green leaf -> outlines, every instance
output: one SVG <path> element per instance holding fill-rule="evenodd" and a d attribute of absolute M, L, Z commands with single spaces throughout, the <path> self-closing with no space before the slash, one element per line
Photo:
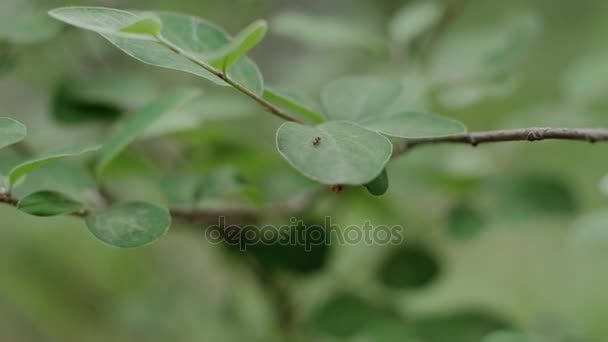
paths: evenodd
<path fill-rule="evenodd" d="M 314 109 L 310 109 L 315 105 L 311 106 L 308 101 L 295 94 L 283 91 L 279 91 L 266 87 L 264 90 L 263 97 L 269 101 L 292 112 L 313 123 L 321 123 L 325 121 L 324 117 Z"/>
<path fill-rule="evenodd" d="M 31 215 L 44 217 L 49 216 L 54 216 L 79 212 L 83 208 L 83 204 L 72 199 L 66 195 L 59 192 L 49 191 L 39 191 L 31 194 L 19 200 L 17 207 L 20 210 Z"/>
<path fill-rule="evenodd" d="M 389 30 L 391 38 L 394 43 L 407 45 L 410 41 L 416 38 L 432 27 L 441 17 L 445 7 L 436 1 L 416 1 L 418 2 L 409 3 L 404 6 L 394 15 L 389 24 Z"/>
<path fill-rule="evenodd" d="M 389 136 L 404 138 L 423 138 L 447 136 L 466 132 L 466 127 L 461 123 L 453 119 L 432 114 L 409 111 L 405 108 L 395 108 L 394 104 L 399 103 L 403 88 L 402 83 L 398 80 L 389 80 L 367 77 L 350 77 L 331 82 L 322 91 L 321 98 L 327 114 L 331 119 L 353 121 L 364 127 Z"/>
<path fill-rule="evenodd" d="M 0 149 L 5 147 L 16 143 L 24 139 L 27 134 L 27 130 L 25 126 L 19 122 L 13 119 L 4 117 L 0 117 Z"/>
<path fill-rule="evenodd" d="M 440 263 L 436 256 L 426 248 L 420 246 L 408 245 L 399 248 L 388 255 L 382 263 L 378 271 L 378 277 L 381 283 L 387 287 L 393 289 L 418 289 L 427 286 L 437 278 L 440 272 Z"/>
<path fill-rule="evenodd" d="M 257 45 L 264 37 L 267 31 L 267 24 L 265 20 L 257 20 L 248 26 L 235 36 L 231 43 L 219 52 L 215 53 L 210 58 L 210 64 L 222 70 L 231 66 L 240 58 Z"/>
<path fill-rule="evenodd" d="M 202 126 L 204 122 L 216 120 L 222 121 L 238 119 L 242 118 L 256 112 L 258 109 L 249 99 L 242 97 L 236 97 L 232 94 L 215 94 L 207 94 L 199 98 L 195 99 L 167 114 L 162 116 L 146 129 L 143 138 L 147 138 L 156 137 L 182 131 L 196 130 Z"/>
<path fill-rule="evenodd" d="M 192 89 L 179 89 L 168 94 L 150 103 L 138 111 L 128 116 L 125 120 L 121 122 L 110 136 L 106 139 L 100 152 L 100 156 L 96 166 L 96 173 L 99 177 L 104 170 L 117 155 L 140 135 L 144 133 L 147 128 L 162 115 L 170 112 L 199 96 L 200 91 Z"/>
<path fill-rule="evenodd" d="M 381 36 L 362 27 L 360 21 L 350 23 L 335 17 L 323 17 L 291 12 L 284 12 L 275 17 L 272 21 L 272 29 L 274 33 L 296 40 L 309 45 L 333 48 L 353 48 L 365 50 L 375 55 L 385 55 L 387 51 L 387 43 Z"/>
<path fill-rule="evenodd" d="M 145 34 L 154 36 L 160 33 L 162 24 L 159 18 L 155 16 L 150 16 L 135 20 L 130 24 L 120 29 L 120 32 L 126 33 L 141 34 Z"/>
<path fill-rule="evenodd" d="M 74 146 L 49 152 L 24 162 L 16 166 L 8 174 L 10 184 L 14 186 L 17 181 L 19 180 L 29 172 L 51 161 L 56 160 L 61 158 L 77 156 L 87 153 L 96 151 L 100 149 L 100 146 Z"/>
<path fill-rule="evenodd" d="M 369 183 L 365 184 L 365 186 L 370 193 L 375 196 L 380 196 L 384 194 L 388 190 L 389 182 L 388 176 L 386 170 L 387 169 L 383 169 L 382 173 L 372 181 Z"/>
<path fill-rule="evenodd" d="M 31 44 L 40 43 L 52 39 L 60 33 L 63 25 L 49 17 L 45 12 L 39 11 L 29 11 L 17 15 L 9 16 L 0 22 L 0 41 L 6 41 L 12 44 Z"/>
<path fill-rule="evenodd" d="M 53 10 L 49 12 L 51 16 L 72 25 L 99 33 L 117 47 L 132 57 L 150 65 L 187 72 L 207 79 L 219 85 L 228 86 L 228 84 L 199 65 L 161 43 L 158 39 L 149 35 L 133 34 L 119 31 L 135 21 L 154 15 L 160 19 L 162 25 L 160 35 L 189 55 L 204 60 L 204 56 L 209 56 L 218 52 L 230 44 L 231 40 L 229 35 L 214 25 L 200 18 L 179 14 L 159 12 L 131 12 L 113 9 L 96 7 L 66 7 Z M 259 69 L 250 59 L 245 57 L 237 60 L 227 71 L 228 75 L 235 81 L 257 94 L 261 95 L 263 91 L 263 82 Z"/>
<path fill-rule="evenodd" d="M 493 332 L 483 338 L 480 342 L 530 342 L 531 340 L 527 337 L 521 334 L 516 332 L 503 330 L 504 331 L 499 331 Z"/>
<path fill-rule="evenodd" d="M 295 168 L 307 177 L 325 184 L 345 184 L 360 185 L 370 182 L 379 175 L 390 158 L 392 153 L 392 144 L 386 137 L 352 123 L 339 121 L 331 121 L 314 127 L 306 126 L 290 122 L 282 124 L 277 132 L 277 147 L 282 156 Z"/>
<path fill-rule="evenodd" d="M 99 201 L 95 182 L 89 171 L 82 165 L 73 161 L 64 159 L 61 159 L 49 162 L 29 172 L 27 177 L 14 188 L 10 191 L 18 198 L 23 198 L 31 194 L 42 191 L 50 191 L 59 192 L 70 198 L 81 202 L 94 204 Z"/>
<path fill-rule="evenodd" d="M 128 203 L 115 205 L 101 213 L 87 217 L 86 222 L 88 228 L 98 239 L 113 247 L 126 248 L 131 248 L 140 247 L 151 243 L 159 239 L 166 233 L 170 226 L 171 220 L 168 210 L 148 203 L 138 202 L 130 202 Z"/>

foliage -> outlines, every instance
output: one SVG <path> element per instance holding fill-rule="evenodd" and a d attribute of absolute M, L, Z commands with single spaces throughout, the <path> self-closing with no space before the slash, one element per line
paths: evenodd
<path fill-rule="evenodd" d="M 436 146 L 418 154 L 418 145 L 456 142 L 478 145 L 473 137 L 477 129 L 521 124 L 598 127 L 605 122 L 606 54 L 573 48 L 561 75 L 544 52 L 543 14 L 516 10 L 486 21 L 485 28 L 467 26 L 453 18 L 476 7 L 457 0 L 335 4 L 335 15 L 280 9 L 267 22 L 241 2 L 223 18 L 204 1 L 183 9 L 183 13 L 77 6 L 47 9 L 16 6 L 18 15 L 4 17 L 0 29 L 0 75 L 12 81 L 0 87 L 0 161 L 0 204 L 14 207 L 19 222 L 40 226 L 81 225 L 89 236 L 70 230 L 63 236 L 25 229 L 6 229 L 7 242 L 0 247 L 8 274 L 36 274 L 0 284 L 0 318 L 4 318 L 4 289 L 19 288 L 15 306 L 36 304 L 46 314 L 51 307 L 66 311 L 66 323 L 59 318 L 36 334 L 53 333 L 53 325 L 79 326 L 79 319 L 104 325 L 124 324 L 126 328 L 94 339 L 194 340 L 199 339 L 406 341 L 527 341 L 534 337 L 564 341 L 608 337 L 604 327 L 579 317 L 603 317 L 602 308 L 582 309 L 593 300 L 591 286 L 605 283 L 593 263 L 601 259 L 607 218 L 595 189 L 605 167 L 600 148 L 565 144 L 536 153 L 511 145 L 466 152 Z M 394 245 L 334 243 L 349 223 L 372 221 L 405 226 L 404 240 Z M 304 224 L 261 242 L 255 239 L 285 223 L 288 216 L 306 216 Z M 236 236 L 220 235 L 224 242 L 212 250 L 208 226 L 216 223 L 224 235 L 238 227 Z M 70 279 L 67 289 L 47 288 L 49 295 L 33 293 L 49 279 Z M 63 294 L 93 298 L 86 317 L 70 312 L 80 300 Z M 194 13 L 203 13 L 232 29 L 244 27 L 234 35 Z M 529 80 L 543 73 L 551 74 L 548 90 Z M 204 268 L 205 280 L 180 269 L 190 261 L 193 269 Z M 93 327 L 83 326 L 77 337 L 59 340 L 88 340 Z M 217 268 L 217 255 L 203 254 L 215 249 L 230 250 Z M 22 248 L 31 260 L 13 260 L 10 255 Z M 12 234 L 30 234 L 27 240 L 11 246 Z M 172 317 L 186 318 L 177 326 L 157 324 Z M 527 108 L 547 102 L 541 118 Z M 37 251 L 52 250 L 66 260 L 54 260 Z M 161 277 L 150 270 L 157 262 L 167 269 Z M 102 255 L 78 262 L 77 253 Z M 594 136 L 582 134 L 574 139 L 595 142 Z M 281 120 L 265 120 L 263 109 Z M 86 241 L 92 236 L 103 243 L 100 247 Z M 328 222 L 328 218 L 340 220 L 337 230 Z M 571 226 L 567 234 L 554 226 Z M 72 280 L 70 271 L 84 276 Z M 538 140 L 533 135 L 516 140 Z M 556 283 L 545 292 L 544 283 Z M 151 299 L 153 307 L 140 308 Z M 302 4 L 311 11 L 318 5 Z M 147 246 L 136 251 L 119 250 Z"/>

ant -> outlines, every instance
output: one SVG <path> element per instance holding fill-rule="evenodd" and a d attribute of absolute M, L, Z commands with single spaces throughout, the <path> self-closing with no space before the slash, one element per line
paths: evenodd
<path fill-rule="evenodd" d="M 319 136 L 315 137 L 312 141 L 313 146 L 315 146 L 319 145 L 320 141 L 321 141 L 321 137 L 317 137 Z"/>

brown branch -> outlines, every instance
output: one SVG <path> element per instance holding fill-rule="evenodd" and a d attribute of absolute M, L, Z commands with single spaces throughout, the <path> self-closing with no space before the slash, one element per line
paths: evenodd
<path fill-rule="evenodd" d="M 294 197 L 286 201 L 274 203 L 262 208 L 257 208 L 245 206 L 214 209 L 210 208 L 183 208 L 176 207 L 170 209 L 171 216 L 177 219 L 193 223 L 216 223 L 220 217 L 224 217 L 241 222 L 254 222 L 265 219 L 281 216 L 293 215 L 305 210 L 313 204 L 319 197 L 328 192 L 325 186 Z"/>
<path fill-rule="evenodd" d="M 251 98 L 274 115 L 286 120 L 302 124 L 305 122 L 290 113 L 281 109 L 257 94 L 231 79 L 228 74 L 214 67 L 202 60 L 197 56 L 193 55 L 165 38 L 159 34 L 155 36 L 161 44 L 178 54 L 201 67 L 222 80 L 240 92 Z"/>
<path fill-rule="evenodd" d="M 551 139 L 556 140 L 569 140 L 582 141 L 592 143 L 603 141 L 608 141 L 608 129 L 589 129 L 567 128 L 553 128 L 533 127 L 527 128 L 476 132 L 442 137 L 430 138 L 411 139 L 394 146 L 393 157 L 401 155 L 418 146 L 445 143 L 460 143 L 475 146 L 479 144 L 513 141 L 531 141 L 531 142 Z"/>

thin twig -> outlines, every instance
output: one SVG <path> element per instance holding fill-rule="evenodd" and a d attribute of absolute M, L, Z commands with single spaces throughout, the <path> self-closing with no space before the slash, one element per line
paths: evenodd
<path fill-rule="evenodd" d="M 196 56 L 184 50 L 159 34 L 155 36 L 159 41 L 162 44 L 176 53 L 184 57 L 211 73 L 242 93 L 251 98 L 273 114 L 283 119 L 297 123 L 304 124 L 303 121 L 292 114 L 276 106 L 257 94 L 231 79 L 228 74 L 210 65 Z"/>
<path fill-rule="evenodd" d="M 531 141 L 531 142 L 551 139 L 558 140 L 569 140 L 582 141 L 592 143 L 603 141 L 608 141 L 608 129 L 592 129 L 534 127 L 528 128 L 474 132 L 463 134 L 432 138 L 410 139 L 394 146 L 393 157 L 401 155 L 418 146 L 434 144 L 449 143 L 457 143 L 468 144 L 474 146 L 485 143 L 491 143 L 513 141 Z"/>
<path fill-rule="evenodd" d="M 274 203 L 262 208 L 246 207 L 245 206 L 216 209 L 210 208 L 181 208 L 177 207 L 169 209 L 172 217 L 194 223 L 216 223 L 220 217 L 224 217 L 243 222 L 254 222 L 270 218 L 289 215 L 293 215 L 303 211 L 310 207 L 319 197 L 328 192 L 326 187 L 319 187 L 319 188 L 294 197 L 286 201 Z"/>

